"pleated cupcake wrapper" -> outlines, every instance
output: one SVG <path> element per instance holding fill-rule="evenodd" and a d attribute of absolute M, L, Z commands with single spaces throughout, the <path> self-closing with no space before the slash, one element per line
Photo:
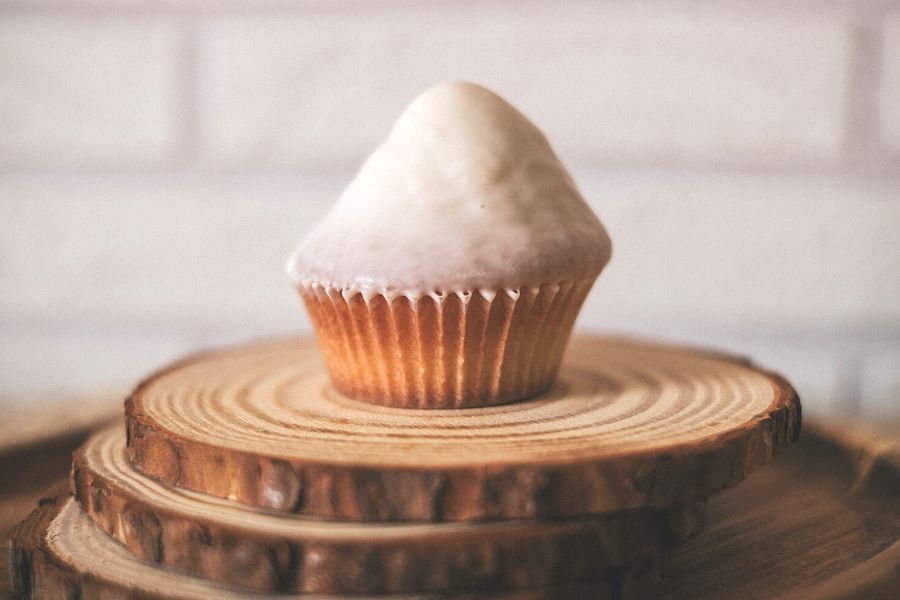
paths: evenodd
<path fill-rule="evenodd" d="M 434 293 L 418 296 L 401 295 L 391 298 L 381 294 L 370 295 L 318 283 L 303 283 L 299 287 L 337 390 L 351 397 L 376 404 L 408 408 L 458 408 L 494 405 L 518 400 L 541 392 L 552 384 L 577 314 L 596 277 L 526 288 L 490 291 Z"/>

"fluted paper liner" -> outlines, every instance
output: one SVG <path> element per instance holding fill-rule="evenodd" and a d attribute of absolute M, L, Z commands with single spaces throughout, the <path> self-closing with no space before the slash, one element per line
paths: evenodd
<path fill-rule="evenodd" d="M 408 408 L 460 408 L 495 405 L 519 400 L 543 391 L 553 383 L 574 321 L 596 277 L 524 288 L 489 291 L 434 293 L 417 297 L 403 294 L 390 298 L 382 294 L 370 295 L 312 282 L 299 287 L 336 389 L 353 398 L 381 405 Z"/>

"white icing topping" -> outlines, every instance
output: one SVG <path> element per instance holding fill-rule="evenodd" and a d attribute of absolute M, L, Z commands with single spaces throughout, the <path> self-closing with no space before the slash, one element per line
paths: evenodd
<path fill-rule="evenodd" d="M 372 154 L 328 214 L 301 243 L 288 263 L 289 274 L 298 285 L 322 284 L 363 293 L 418 296 L 439 291 L 474 290 L 482 293 L 584 278 L 598 274 L 610 259 L 611 245 L 605 229 L 581 197 L 572 180 L 541 132 L 530 121 L 496 94 L 469 82 L 438 85 L 417 98 L 397 121 L 386 142 Z"/>

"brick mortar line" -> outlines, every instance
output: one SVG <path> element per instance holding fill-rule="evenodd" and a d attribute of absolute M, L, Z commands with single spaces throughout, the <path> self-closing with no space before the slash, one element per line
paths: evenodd
<path fill-rule="evenodd" d="M 155 3 L 151 0 L 121 1 L 111 0 L 107 1 L 77 0 L 70 2 L 63 0 L 6 0 L 0 6 L 0 13 L 11 11 L 36 14 L 56 13 L 88 16 L 116 14 L 121 15 L 191 15 L 198 16 L 251 15 L 268 16 L 313 14 L 340 12 L 357 15 L 363 12 L 377 12 L 386 8 L 390 9 L 419 7 L 423 4 L 414 0 L 386 0 L 382 3 L 363 3 L 352 0 L 298 0 L 294 3 L 287 0 L 262 0 L 258 2 L 242 2 L 238 0 L 228 0 L 212 3 L 205 3 L 198 0 L 161 0 Z M 448 6 L 466 6 L 474 3 L 459 2 Z M 495 3 L 483 3 L 488 6 Z"/>
<path fill-rule="evenodd" d="M 240 164 L 216 164 L 198 159 L 187 164 L 173 164 L 179 157 L 170 160 L 131 164 L 62 164 L 14 163 L 0 164 L 0 177 L 30 176 L 87 177 L 145 176 L 164 177 L 279 176 L 305 176 L 326 177 L 330 175 L 349 177 L 358 170 L 364 159 L 317 163 L 300 161 L 295 164 L 271 164 L 248 162 Z M 819 175 L 856 178 L 860 175 L 859 169 L 843 162 L 823 163 L 766 163 L 758 161 L 686 161 L 627 159 L 602 158 L 592 161 L 575 158 L 563 159 L 571 172 L 644 173 L 674 174 L 695 173 L 730 175 L 752 175 L 798 176 Z M 865 175 L 877 175 L 880 180 L 900 182 L 900 155 L 892 156 L 886 153 L 886 160 L 866 171 Z M 182 150 L 183 155 L 191 155 L 192 150 Z"/>
<path fill-rule="evenodd" d="M 182 17 L 179 24 L 181 30 L 178 51 L 177 70 L 173 87 L 175 98 L 177 131 L 178 131 L 177 141 L 172 160 L 173 165 L 181 164 L 194 166 L 199 163 L 201 141 L 200 134 L 200 109 L 198 93 L 198 69 L 199 51 L 198 18 L 187 15 Z"/>
<path fill-rule="evenodd" d="M 883 34 L 889 7 L 887 3 L 881 3 L 866 10 L 857 10 L 849 22 L 851 37 L 844 93 L 844 137 L 847 148 L 848 168 L 864 172 L 874 172 L 891 168 L 892 156 L 882 141 L 880 100 L 883 56 Z"/>
<path fill-rule="evenodd" d="M 196 0 L 134 0 L 3 0 L 0 4 L 0 11 L 15 10 L 34 12 L 54 11 L 83 13 L 86 9 L 94 13 L 169 14 L 173 11 L 214 16 L 222 14 L 243 15 L 299 14 L 304 12 L 379 11 L 384 9 L 417 8 L 459 9 L 489 7 L 496 8 L 554 6 L 549 0 L 463 0 L 423 2 L 415 0 L 383 0 L 379 2 L 361 2 L 357 0 L 262 0 L 248 3 L 241 0 L 220 0 L 213 3 Z M 744 15 L 768 15 L 797 14 L 820 15 L 825 11 L 832 11 L 833 16 L 844 16 L 871 7 L 877 10 L 900 5 L 899 0 L 823 0 L 816 2 L 803 1 L 765 0 L 749 3 L 744 0 L 721 0 L 710 12 Z M 637 10 L 659 9 L 689 10 L 703 12 L 710 11 L 710 4 L 705 0 L 640 0 L 629 6 Z M 616 0 L 599 0 L 595 2 L 582 1 L 580 5 L 619 8 L 623 5 Z"/>

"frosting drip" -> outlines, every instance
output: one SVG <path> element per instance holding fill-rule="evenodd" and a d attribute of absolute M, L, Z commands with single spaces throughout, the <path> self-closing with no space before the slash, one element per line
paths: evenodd
<path fill-rule="evenodd" d="M 398 120 L 385 143 L 371 155 L 324 219 L 314 227 L 289 260 L 288 273 L 298 285 L 317 283 L 360 292 L 415 295 L 441 291 L 489 289 L 513 289 L 582 278 L 598 274 L 610 259 L 611 245 L 605 229 L 583 199 L 542 133 L 523 115 L 493 92 L 470 83 L 441 84 L 418 97 Z"/>

